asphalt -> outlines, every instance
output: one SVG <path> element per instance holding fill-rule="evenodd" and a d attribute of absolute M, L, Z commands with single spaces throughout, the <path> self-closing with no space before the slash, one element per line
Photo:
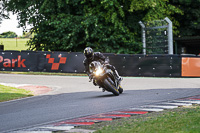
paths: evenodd
<path fill-rule="evenodd" d="M 143 105 L 154 104 L 159 102 L 163 102 L 172 100 L 196 95 L 200 95 L 200 78 L 124 78 L 122 85 L 124 88 L 124 93 L 119 96 L 114 96 L 108 92 L 103 92 L 88 82 L 88 77 L 57 76 L 16 75 L 10 74 L 0 74 L 0 83 L 25 85 L 42 86 L 46 86 L 53 90 L 44 94 L 29 98 L 13 101 L 0 103 L 0 131 L 10 131 L 23 128 L 33 127 L 37 125 L 41 125 L 74 118 L 86 116 L 94 114 L 101 113 L 128 108 L 136 108 Z"/>

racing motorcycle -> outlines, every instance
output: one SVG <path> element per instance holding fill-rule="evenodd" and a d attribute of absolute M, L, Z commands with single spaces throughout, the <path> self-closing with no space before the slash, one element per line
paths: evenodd
<path fill-rule="evenodd" d="M 99 86 L 99 88 L 103 88 L 103 93 L 106 89 L 106 91 L 111 92 L 116 96 L 117 96 L 123 92 L 123 88 L 121 87 L 120 83 L 117 79 L 113 71 L 106 66 L 105 64 L 101 63 L 98 61 L 92 61 L 89 65 L 89 70 L 92 76 L 90 78 L 90 82 L 93 78 L 93 82 L 95 86 Z"/>

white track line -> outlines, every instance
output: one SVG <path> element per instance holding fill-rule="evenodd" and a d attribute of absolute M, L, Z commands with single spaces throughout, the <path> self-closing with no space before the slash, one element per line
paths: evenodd
<path fill-rule="evenodd" d="M 165 109 L 161 109 L 149 108 L 130 108 L 131 110 L 135 110 L 146 111 L 159 112 L 164 110 Z"/>
<path fill-rule="evenodd" d="M 193 104 L 189 103 L 180 103 L 176 102 L 178 103 L 160 103 L 163 104 L 167 104 L 180 106 L 191 106 Z"/>
<path fill-rule="evenodd" d="M 75 127 L 73 126 L 47 126 L 43 127 L 38 127 L 38 129 L 45 129 L 56 130 L 60 131 L 61 129 L 63 131 L 70 130 Z"/>
<path fill-rule="evenodd" d="M 20 130 L 13 133 L 52 133 L 52 131 L 68 131 L 74 128 L 74 126 L 41 126 L 43 127 L 38 127 L 32 128 L 25 130 L 27 129 L 24 130 Z M 40 131 L 42 130 L 48 130 L 46 131 Z"/>
<path fill-rule="evenodd" d="M 148 105 L 143 107 L 152 107 L 153 109 L 153 107 L 157 108 L 166 109 L 171 109 L 178 108 L 178 106 L 173 106 L 159 105 Z"/>
<path fill-rule="evenodd" d="M 174 100 L 174 102 L 189 103 L 196 104 L 200 104 L 200 103 L 199 99 L 198 101 L 192 100 L 186 100 L 188 101 L 183 100 L 179 101 L 180 100 Z"/>
<path fill-rule="evenodd" d="M 17 88 L 23 86 L 28 86 L 32 84 L 22 84 L 8 83 L 0 83 L 2 85 L 6 86 L 13 87 Z"/>

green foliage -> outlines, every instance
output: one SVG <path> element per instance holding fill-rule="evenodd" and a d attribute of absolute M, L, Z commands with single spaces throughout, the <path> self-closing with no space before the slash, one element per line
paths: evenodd
<path fill-rule="evenodd" d="M 72 0 L 74 1 L 66 0 L 37 0 L 33 1 L 17 0 L 3 0 L 4 4 L 5 10 L 11 11 L 18 14 L 18 18 L 20 21 L 20 26 L 25 28 L 27 22 L 34 26 L 31 31 L 35 33 L 34 37 L 29 42 L 30 50 L 41 50 L 64 51 L 81 51 L 87 46 L 94 47 L 95 51 L 119 53 L 126 53 L 133 54 L 142 52 L 141 39 L 140 40 L 141 32 L 141 28 L 138 22 L 141 21 L 147 21 L 161 19 L 168 17 L 178 24 L 178 22 L 171 16 L 177 13 L 180 14 L 182 11 L 173 5 L 169 4 L 168 0 L 148 0 L 150 1 L 142 0 L 102 0 L 98 1 L 94 0 Z"/>
<path fill-rule="evenodd" d="M 180 31 L 178 35 L 179 37 L 186 36 L 199 36 L 200 30 L 200 0 L 171 0 L 171 3 L 177 7 L 179 7 L 183 12 L 184 13 L 180 15 L 174 14 L 174 17 L 180 22 L 180 26 L 178 27 L 178 31 Z"/>
<path fill-rule="evenodd" d="M 103 124 L 99 124 L 96 128 L 100 129 L 95 132 L 98 133 L 147 133 L 195 133 L 199 133 L 200 129 L 200 107 L 198 106 L 193 106 L 191 107 L 176 109 L 170 111 L 166 111 L 162 113 L 154 113 L 141 116 L 133 116 L 127 119 L 123 119 L 116 121 L 118 122 L 113 121 L 108 123 L 104 122 Z"/>
<path fill-rule="evenodd" d="M 17 34 L 15 32 L 7 31 L 9 32 L 4 32 L 1 34 L 0 35 L 1 38 L 13 38 L 17 37 Z"/>
<path fill-rule="evenodd" d="M 2 9 L 5 7 L 5 6 L 3 1 L 0 1 L 0 25 L 3 18 L 8 18 L 8 16 L 3 12 L 6 11 Z"/>

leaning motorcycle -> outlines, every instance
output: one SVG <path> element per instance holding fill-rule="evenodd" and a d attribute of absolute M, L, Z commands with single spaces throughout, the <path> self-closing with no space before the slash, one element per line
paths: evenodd
<path fill-rule="evenodd" d="M 95 85 L 100 87 L 98 88 L 103 88 L 103 90 L 105 90 L 109 92 L 111 92 L 116 96 L 117 96 L 123 92 L 123 88 L 121 87 L 120 83 L 117 79 L 113 71 L 110 69 L 104 64 L 102 64 L 98 61 L 94 61 L 89 64 L 89 70 L 92 76 L 91 75 L 91 80 L 93 79 L 94 86 Z"/>

